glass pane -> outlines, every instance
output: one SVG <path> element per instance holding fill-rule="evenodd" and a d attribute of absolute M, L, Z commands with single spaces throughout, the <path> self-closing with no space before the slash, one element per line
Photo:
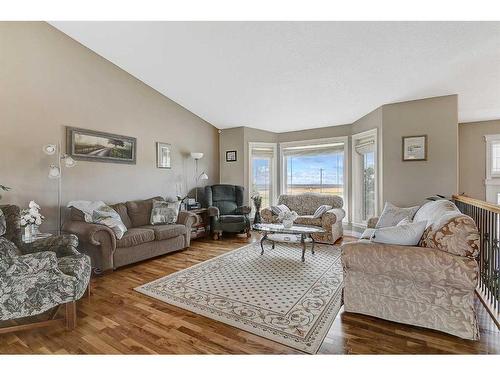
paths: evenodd
<path fill-rule="evenodd" d="M 493 143 L 492 146 L 492 171 L 497 173 L 500 172 L 500 143 Z"/>
<path fill-rule="evenodd" d="M 258 157 L 252 156 L 252 192 L 257 192 L 261 195 L 262 199 L 262 204 L 261 208 L 265 208 L 270 206 L 271 188 L 272 179 L 271 172 L 271 158 Z"/>
<path fill-rule="evenodd" d="M 369 218 L 375 215 L 375 167 L 374 152 L 368 152 L 363 154 L 363 187 L 362 192 L 363 198 L 362 220 L 365 221 Z"/>
<path fill-rule="evenodd" d="M 344 173 L 343 169 L 344 163 L 344 153 L 336 150 L 327 151 L 323 150 L 314 153 L 311 149 L 307 154 L 289 155 L 285 156 L 286 169 L 285 186 L 285 190 L 286 194 L 297 194 L 305 192 L 311 192 L 333 194 L 343 197 L 344 191 L 344 183 L 343 179 Z"/>

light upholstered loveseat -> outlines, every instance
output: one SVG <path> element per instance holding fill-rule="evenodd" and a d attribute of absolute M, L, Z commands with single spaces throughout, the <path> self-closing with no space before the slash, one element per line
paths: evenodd
<path fill-rule="evenodd" d="M 295 211 L 299 216 L 294 223 L 297 224 L 309 225 L 321 227 L 326 230 L 326 234 L 313 234 L 314 241 L 333 244 L 339 239 L 343 237 L 343 232 L 342 221 L 345 216 L 345 211 L 342 209 L 343 205 L 343 200 L 340 196 L 314 193 L 303 193 L 294 195 L 280 195 L 278 202 L 279 205 L 285 204 L 291 211 Z M 261 211 L 261 216 L 264 223 L 279 223 L 278 216 L 272 213 L 271 208 L 266 208 Z M 328 210 L 319 218 L 314 218 L 313 215 L 318 207 L 322 205 L 328 205 L 333 208 Z"/>
<path fill-rule="evenodd" d="M 92 266 L 97 273 L 113 270 L 122 266 L 189 247 L 190 243 L 191 226 L 197 218 L 194 214 L 180 210 L 176 224 L 150 225 L 150 220 L 153 200 L 163 200 L 162 196 L 149 199 L 125 202 L 109 206 L 118 213 L 127 230 L 121 239 L 117 239 L 115 233 L 108 227 L 100 224 L 86 223 L 82 211 L 72 207 L 70 220 L 66 221 L 63 227 L 63 231 L 74 234 L 78 237 L 82 250 L 92 258 Z"/>
<path fill-rule="evenodd" d="M 344 268 L 344 301 L 345 311 L 369 315 L 397 322 L 439 330 L 466 339 L 477 340 L 479 335 L 474 306 L 474 293 L 478 278 L 478 265 L 475 259 L 479 251 L 479 233 L 474 221 L 469 217 L 460 213 L 452 202 L 444 200 L 426 203 L 418 210 L 413 219 L 414 222 L 427 220 L 427 227 L 418 246 L 406 246 L 382 244 L 365 240 L 344 244 L 342 248 L 342 260 Z M 377 217 L 368 221 L 368 226 L 374 228 L 377 222 Z"/>

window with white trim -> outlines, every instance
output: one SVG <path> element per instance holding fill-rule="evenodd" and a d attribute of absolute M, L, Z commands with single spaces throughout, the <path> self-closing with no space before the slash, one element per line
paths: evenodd
<path fill-rule="evenodd" d="M 250 190 L 249 188 L 250 197 L 257 192 L 262 198 L 261 208 L 265 208 L 270 206 L 274 203 L 277 192 L 277 172 L 276 168 L 277 164 L 276 160 L 277 148 L 276 144 L 272 143 L 249 142 L 249 159 L 250 163 L 249 168 L 249 172 Z M 252 212 L 254 209 L 253 204 L 252 206 Z"/>
<path fill-rule="evenodd" d="M 280 144 L 282 164 L 281 177 L 283 194 L 299 194 L 305 192 L 312 192 L 338 195 L 344 198 L 346 204 L 346 162 L 345 158 L 347 143 L 346 137 L 337 138 L 296 142 L 289 142 Z"/>
<path fill-rule="evenodd" d="M 370 217 L 376 216 L 377 212 L 377 195 L 378 191 L 377 186 L 377 130 L 374 129 L 369 131 L 353 135 L 352 138 L 352 164 L 353 212 L 353 222 L 357 224 L 365 224 Z"/>

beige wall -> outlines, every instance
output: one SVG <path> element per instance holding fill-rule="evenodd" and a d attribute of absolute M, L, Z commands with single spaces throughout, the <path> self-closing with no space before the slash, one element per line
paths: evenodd
<path fill-rule="evenodd" d="M 219 137 L 220 159 L 220 183 L 238 185 L 244 186 L 244 175 L 245 155 L 244 134 L 245 130 L 244 127 L 238 127 L 236 128 L 224 129 L 220 131 Z M 237 162 L 226 162 L 226 151 L 237 151 Z"/>
<path fill-rule="evenodd" d="M 219 182 L 219 158 L 217 129 L 177 104 L 44 22 L 0 22 L 0 183 L 14 188 L 3 196 L 2 203 L 11 202 L 25 207 L 31 198 L 38 202 L 48 219 L 42 230 L 56 230 L 57 181 L 47 179 L 48 164 L 53 163 L 53 158 L 42 153 L 42 146 L 47 143 L 64 142 L 64 126 L 68 125 L 137 137 L 137 165 L 129 165 L 80 161 L 76 167 L 63 170 L 63 202 L 76 199 L 103 200 L 110 203 L 156 195 L 171 196 L 176 195 L 176 184 L 181 183 L 186 190 L 194 187 L 194 161 L 188 156 L 191 151 L 203 152 L 205 156 L 200 162 L 200 170 L 204 170 L 210 178 L 209 183 Z M 155 141 L 170 142 L 173 148 L 173 169 L 157 169 L 155 165 Z"/>
<path fill-rule="evenodd" d="M 486 177 L 486 144 L 484 136 L 492 134 L 500 134 L 500 120 L 495 120 L 491 121 L 485 121 L 459 124 L 459 192 L 480 200 L 486 200 L 486 191 L 484 182 Z"/>
<path fill-rule="evenodd" d="M 383 122 L 383 200 L 392 202 L 397 205 L 406 206 L 422 203 L 426 197 L 438 194 L 450 196 L 458 191 L 458 124 L 457 95 L 445 96 L 384 105 L 382 114 Z M 423 135 L 428 135 L 428 161 L 402 162 L 402 136 Z"/>

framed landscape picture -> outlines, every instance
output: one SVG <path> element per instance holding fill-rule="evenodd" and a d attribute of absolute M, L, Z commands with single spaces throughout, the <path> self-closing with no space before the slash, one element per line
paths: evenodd
<path fill-rule="evenodd" d="M 226 151 L 226 162 L 233 162 L 237 161 L 237 151 L 233 150 L 235 151 Z"/>
<path fill-rule="evenodd" d="M 418 136 L 402 136 L 402 153 L 403 161 L 423 161 L 427 160 L 427 135 L 422 135 Z"/>
<path fill-rule="evenodd" d="M 136 164 L 136 138 L 91 130 L 71 127 L 66 127 L 67 143 L 67 153 L 73 158 L 77 160 L 104 162 L 119 163 Z"/>
<path fill-rule="evenodd" d="M 170 169 L 171 167 L 171 145 L 167 143 L 157 142 L 156 141 L 157 151 L 157 168 L 161 168 Z"/>

